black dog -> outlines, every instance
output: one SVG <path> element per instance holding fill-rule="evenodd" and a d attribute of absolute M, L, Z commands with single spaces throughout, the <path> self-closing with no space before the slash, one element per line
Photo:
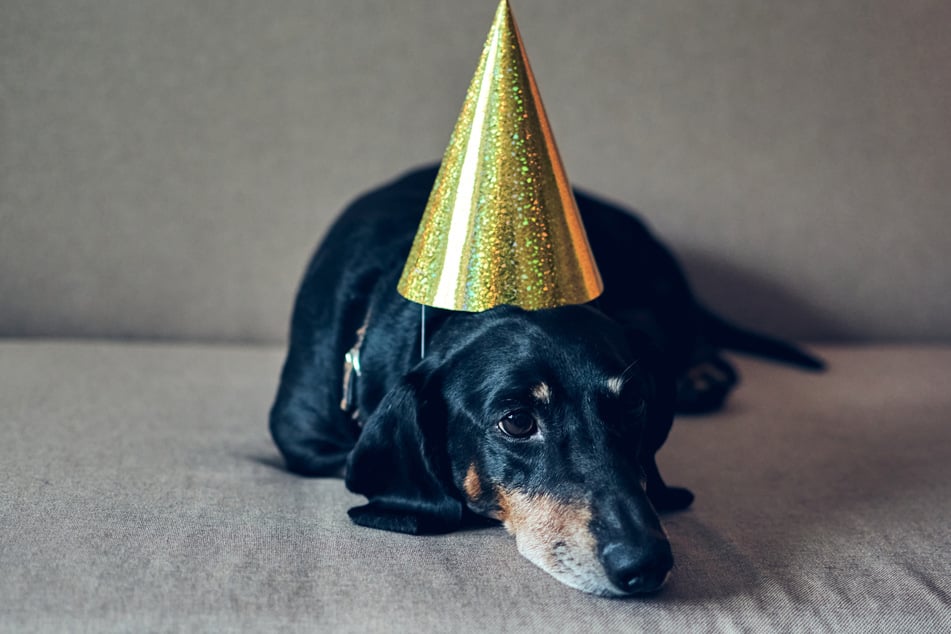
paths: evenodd
<path fill-rule="evenodd" d="M 816 369 L 822 363 L 787 344 L 736 329 L 697 305 L 675 260 L 634 216 L 580 192 L 575 195 L 605 284 L 605 293 L 592 304 L 534 311 L 505 306 L 477 314 L 426 309 L 427 355 L 420 361 L 420 307 L 400 297 L 395 289 L 437 171 L 428 167 L 357 199 L 334 224 L 306 271 L 294 308 L 289 350 L 270 420 L 270 430 L 291 471 L 308 476 L 345 475 L 347 487 L 368 497 L 369 503 L 349 511 L 356 524 L 416 534 L 452 531 L 466 525 L 500 521 L 512 532 L 523 555 L 568 585 L 596 594 L 619 595 L 656 591 L 666 580 L 674 559 L 656 512 L 686 508 L 694 498 L 688 490 L 665 485 L 653 458 L 667 437 L 675 410 L 696 412 L 718 408 L 737 380 L 733 368 L 717 354 L 718 346 L 742 349 Z"/>

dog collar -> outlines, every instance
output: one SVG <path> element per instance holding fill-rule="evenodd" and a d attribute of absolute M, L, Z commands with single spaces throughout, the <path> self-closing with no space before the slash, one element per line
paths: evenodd
<path fill-rule="evenodd" d="M 362 368 L 360 360 L 360 354 L 365 338 L 371 314 L 369 309 L 362 325 L 356 332 L 356 340 L 354 344 L 344 355 L 342 390 L 342 397 L 340 403 L 340 409 L 345 412 L 350 412 L 352 420 L 359 422 L 359 410 L 354 407 L 356 383 L 358 378 L 362 375 Z"/>

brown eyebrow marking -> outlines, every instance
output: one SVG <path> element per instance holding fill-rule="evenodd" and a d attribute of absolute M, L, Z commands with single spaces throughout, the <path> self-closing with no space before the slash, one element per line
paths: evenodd
<path fill-rule="evenodd" d="M 542 382 L 532 388 L 531 395 L 537 400 L 545 404 L 549 404 L 551 397 L 551 388 L 546 383 Z"/>
<path fill-rule="evenodd" d="M 475 463 L 471 463 L 463 482 L 464 491 L 471 501 L 477 501 L 482 495 L 482 488 L 479 475 L 476 469 Z"/>
<path fill-rule="evenodd" d="M 607 387 L 611 393 L 616 395 L 620 395 L 626 382 L 626 378 L 622 375 L 608 378 L 606 382 Z"/>

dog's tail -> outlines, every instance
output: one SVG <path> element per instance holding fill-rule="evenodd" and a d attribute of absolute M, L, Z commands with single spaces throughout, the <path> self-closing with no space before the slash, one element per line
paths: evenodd
<path fill-rule="evenodd" d="M 743 329 L 725 320 L 708 309 L 699 307 L 705 332 L 711 341 L 717 346 L 769 359 L 791 364 L 798 367 L 814 371 L 822 371 L 827 367 L 824 361 L 792 344 L 764 334 Z"/>

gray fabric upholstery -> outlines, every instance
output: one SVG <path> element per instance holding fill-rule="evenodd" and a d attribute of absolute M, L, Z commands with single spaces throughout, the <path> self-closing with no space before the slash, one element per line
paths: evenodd
<path fill-rule="evenodd" d="M 323 0 L 135 1 L 0 0 L 0 335 L 103 336 L 277 342 L 283 337 L 293 291 L 308 254 L 342 205 L 359 192 L 414 165 L 439 159 L 449 138 L 492 16 L 496 0 L 402 0 L 398 2 Z M 569 175 L 575 183 L 640 209 L 685 258 L 703 295 L 728 314 L 781 334 L 812 338 L 923 340 L 951 337 L 948 249 L 951 244 L 951 81 L 951 3 L 939 0 L 804 0 L 778 3 L 750 0 L 512 0 Z"/>
<path fill-rule="evenodd" d="M 740 358 L 744 382 L 725 412 L 714 417 L 680 419 L 660 460 L 669 483 L 690 486 L 698 496 L 692 510 L 665 518 L 678 562 L 671 583 L 659 596 L 629 600 L 600 599 L 566 588 L 516 554 L 513 541 L 500 527 L 421 539 L 351 526 L 345 510 L 359 501 L 337 480 L 306 480 L 284 473 L 264 423 L 282 356 L 278 348 L 0 341 L 0 632 L 226 631 L 876 631 L 931 632 L 951 630 L 951 390 L 951 347 L 872 346 L 819 348 L 832 364 L 827 375 L 808 374 Z"/>

